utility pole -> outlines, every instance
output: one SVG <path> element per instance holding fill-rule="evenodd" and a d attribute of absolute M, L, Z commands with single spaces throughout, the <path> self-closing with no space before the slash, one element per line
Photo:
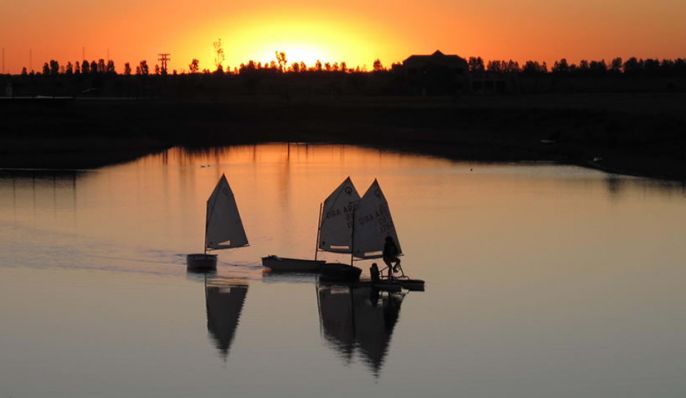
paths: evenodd
<path fill-rule="evenodd" d="M 160 61 L 161 65 L 161 71 L 162 75 L 166 75 L 167 73 L 167 69 L 168 61 L 170 61 L 170 53 L 161 53 L 157 55 L 159 56 L 158 61 Z"/>

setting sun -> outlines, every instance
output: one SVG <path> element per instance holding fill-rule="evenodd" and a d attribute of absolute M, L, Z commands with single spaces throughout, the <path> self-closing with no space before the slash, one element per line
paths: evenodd
<path fill-rule="evenodd" d="M 52 58 L 63 63 L 86 59 L 114 59 L 118 70 L 127 62 L 135 65 L 144 60 L 154 66 L 158 53 L 171 53 L 170 69 L 187 70 L 192 59 L 199 59 L 201 69 L 215 69 L 213 43 L 221 38 L 225 54 L 224 67 L 235 68 L 251 59 L 261 63 L 273 61 L 275 51 L 286 51 L 288 63 L 301 60 L 311 66 L 318 58 L 323 62 L 346 62 L 349 67 L 371 65 L 377 57 L 386 65 L 403 60 L 413 54 L 429 54 L 438 49 L 465 57 L 480 56 L 486 59 L 513 59 L 521 62 L 530 59 L 551 63 L 563 57 L 577 62 L 581 59 L 610 59 L 614 57 L 680 57 L 685 50 L 683 17 L 686 5 L 669 0 L 656 0 L 647 8 L 639 0 L 613 1 L 590 0 L 572 5 L 562 0 L 534 0 L 523 4 L 501 0 L 462 3 L 433 0 L 398 4 L 357 0 L 330 2 L 299 0 L 286 4 L 273 0 L 249 1 L 245 0 L 189 2 L 109 0 L 94 3 L 81 0 L 27 0 L 22 2 L 0 1 L 0 47 L 4 49 L 6 70 L 17 74 L 23 66 L 36 70 Z"/>
<path fill-rule="evenodd" d="M 224 29 L 220 25 L 205 29 L 190 37 L 187 44 L 182 47 L 182 52 L 188 52 L 188 58 L 197 47 L 197 43 L 206 43 L 203 53 L 196 56 L 204 67 L 213 67 L 216 56 L 211 44 L 220 37 L 225 54 L 224 67 L 234 68 L 251 60 L 255 62 L 268 63 L 275 60 L 275 53 L 280 50 L 286 53 L 287 63 L 302 62 L 312 67 L 318 60 L 324 63 L 345 62 L 352 66 L 372 65 L 373 60 L 387 54 L 382 47 L 384 40 L 380 38 L 373 41 L 365 40 L 365 36 L 370 34 L 364 23 L 352 24 L 344 19 L 340 21 L 331 21 L 317 15 L 312 15 L 286 20 L 278 16 L 254 18 L 237 25 L 227 21 Z"/>

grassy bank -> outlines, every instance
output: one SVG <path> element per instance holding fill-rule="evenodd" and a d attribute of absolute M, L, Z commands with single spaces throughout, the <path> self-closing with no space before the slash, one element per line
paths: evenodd
<path fill-rule="evenodd" d="M 608 94 L 511 96 L 446 98 L 415 98 L 343 97 L 300 100 L 264 97 L 233 98 L 219 102 L 188 102 L 153 100 L 124 100 L 20 99 L 0 101 L 0 167 L 89 168 L 129 160 L 143 154 L 178 145 L 194 147 L 280 141 L 321 142 L 365 145 L 459 159 L 497 161 L 540 160 L 583 165 L 621 173 L 682 180 L 686 177 L 686 94 Z"/>

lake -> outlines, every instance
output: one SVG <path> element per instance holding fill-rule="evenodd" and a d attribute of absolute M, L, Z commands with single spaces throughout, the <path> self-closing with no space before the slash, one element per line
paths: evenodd
<path fill-rule="evenodd" d="M 462 162 L 348 146 L 269 144 L 188 151 L 177 148 L 124 164 L 93 170 L 53 172 L 33 171 L 0 172 L 0 397 L 185 397 L 189 396 L 292 397 L 497 397 L 683 397 L 686 393 L 686 244 L 686 186 L 610 174 L 576 167 L 545 164 L 491 164 Z M 404 254 L 403 267 L 408 274 L 426 280 L 426 291 L 376 296 L 368 289 L 321 285 L 313 275 L 280 276 L 263 273 L 260 257 L 267 255 L 313 258 L 320 201 L 350 175 L 361 195 L 377 177 L 389 202 Z M 227 176 L 237 200 L 251 246 L 220 252 L 216 275 L 187 274 L 184 255 L 203 250 L 206 199 L 223 173 Z M 319 253 L 320 258 L 347 262 L 348 256 Z M 357 263 L 367 272 L 370 261 Z"/>

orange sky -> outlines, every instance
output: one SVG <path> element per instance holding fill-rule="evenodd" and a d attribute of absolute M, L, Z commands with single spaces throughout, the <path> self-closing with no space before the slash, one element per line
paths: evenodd
<path fill-rule="evenodd" d="M 136 63 L 144 58 L 153 65 L 158 52 L 172 53 L 171 69 L 185 70 L 193 57 L 200 59 L 200 68 L 213 67 L 213 42 L 221 37 L 226 54 L 224 65 L 235 66 L 249 59 L 267 61 L 273 59 L 274 50 L 286 50 L 289 61 L 302 59 L 311 64 L 317 57 L 325 61 L 347 61 L 348 65 L 370 65 L 377 56 L 386 64 L 402 60 L 411 53 L 430 53 L 436 49 L 465 56 L 479 55 L 487 59 L 535 59 L 550 62 L 563 56 L 571 60 L 637 56 L 667 58 L 686 57 L 686 2 L 682 0 L 474 0 L 373 1 L 349 0 L 332 2 L 307 0 L 278 1 L 274 0 L 147 0 L 0 0 L 0 47 L 5 48 L 5 71 L 16 72 L 29 63 L 29 48 L 33 55 L 33 68 L 38 70 L 47 59 L 56 58 L 62 62 L 80 60 L 83 46 L 88 59 L 107 58 L 107 49 L 121 71 L 124 62 Z"/>

